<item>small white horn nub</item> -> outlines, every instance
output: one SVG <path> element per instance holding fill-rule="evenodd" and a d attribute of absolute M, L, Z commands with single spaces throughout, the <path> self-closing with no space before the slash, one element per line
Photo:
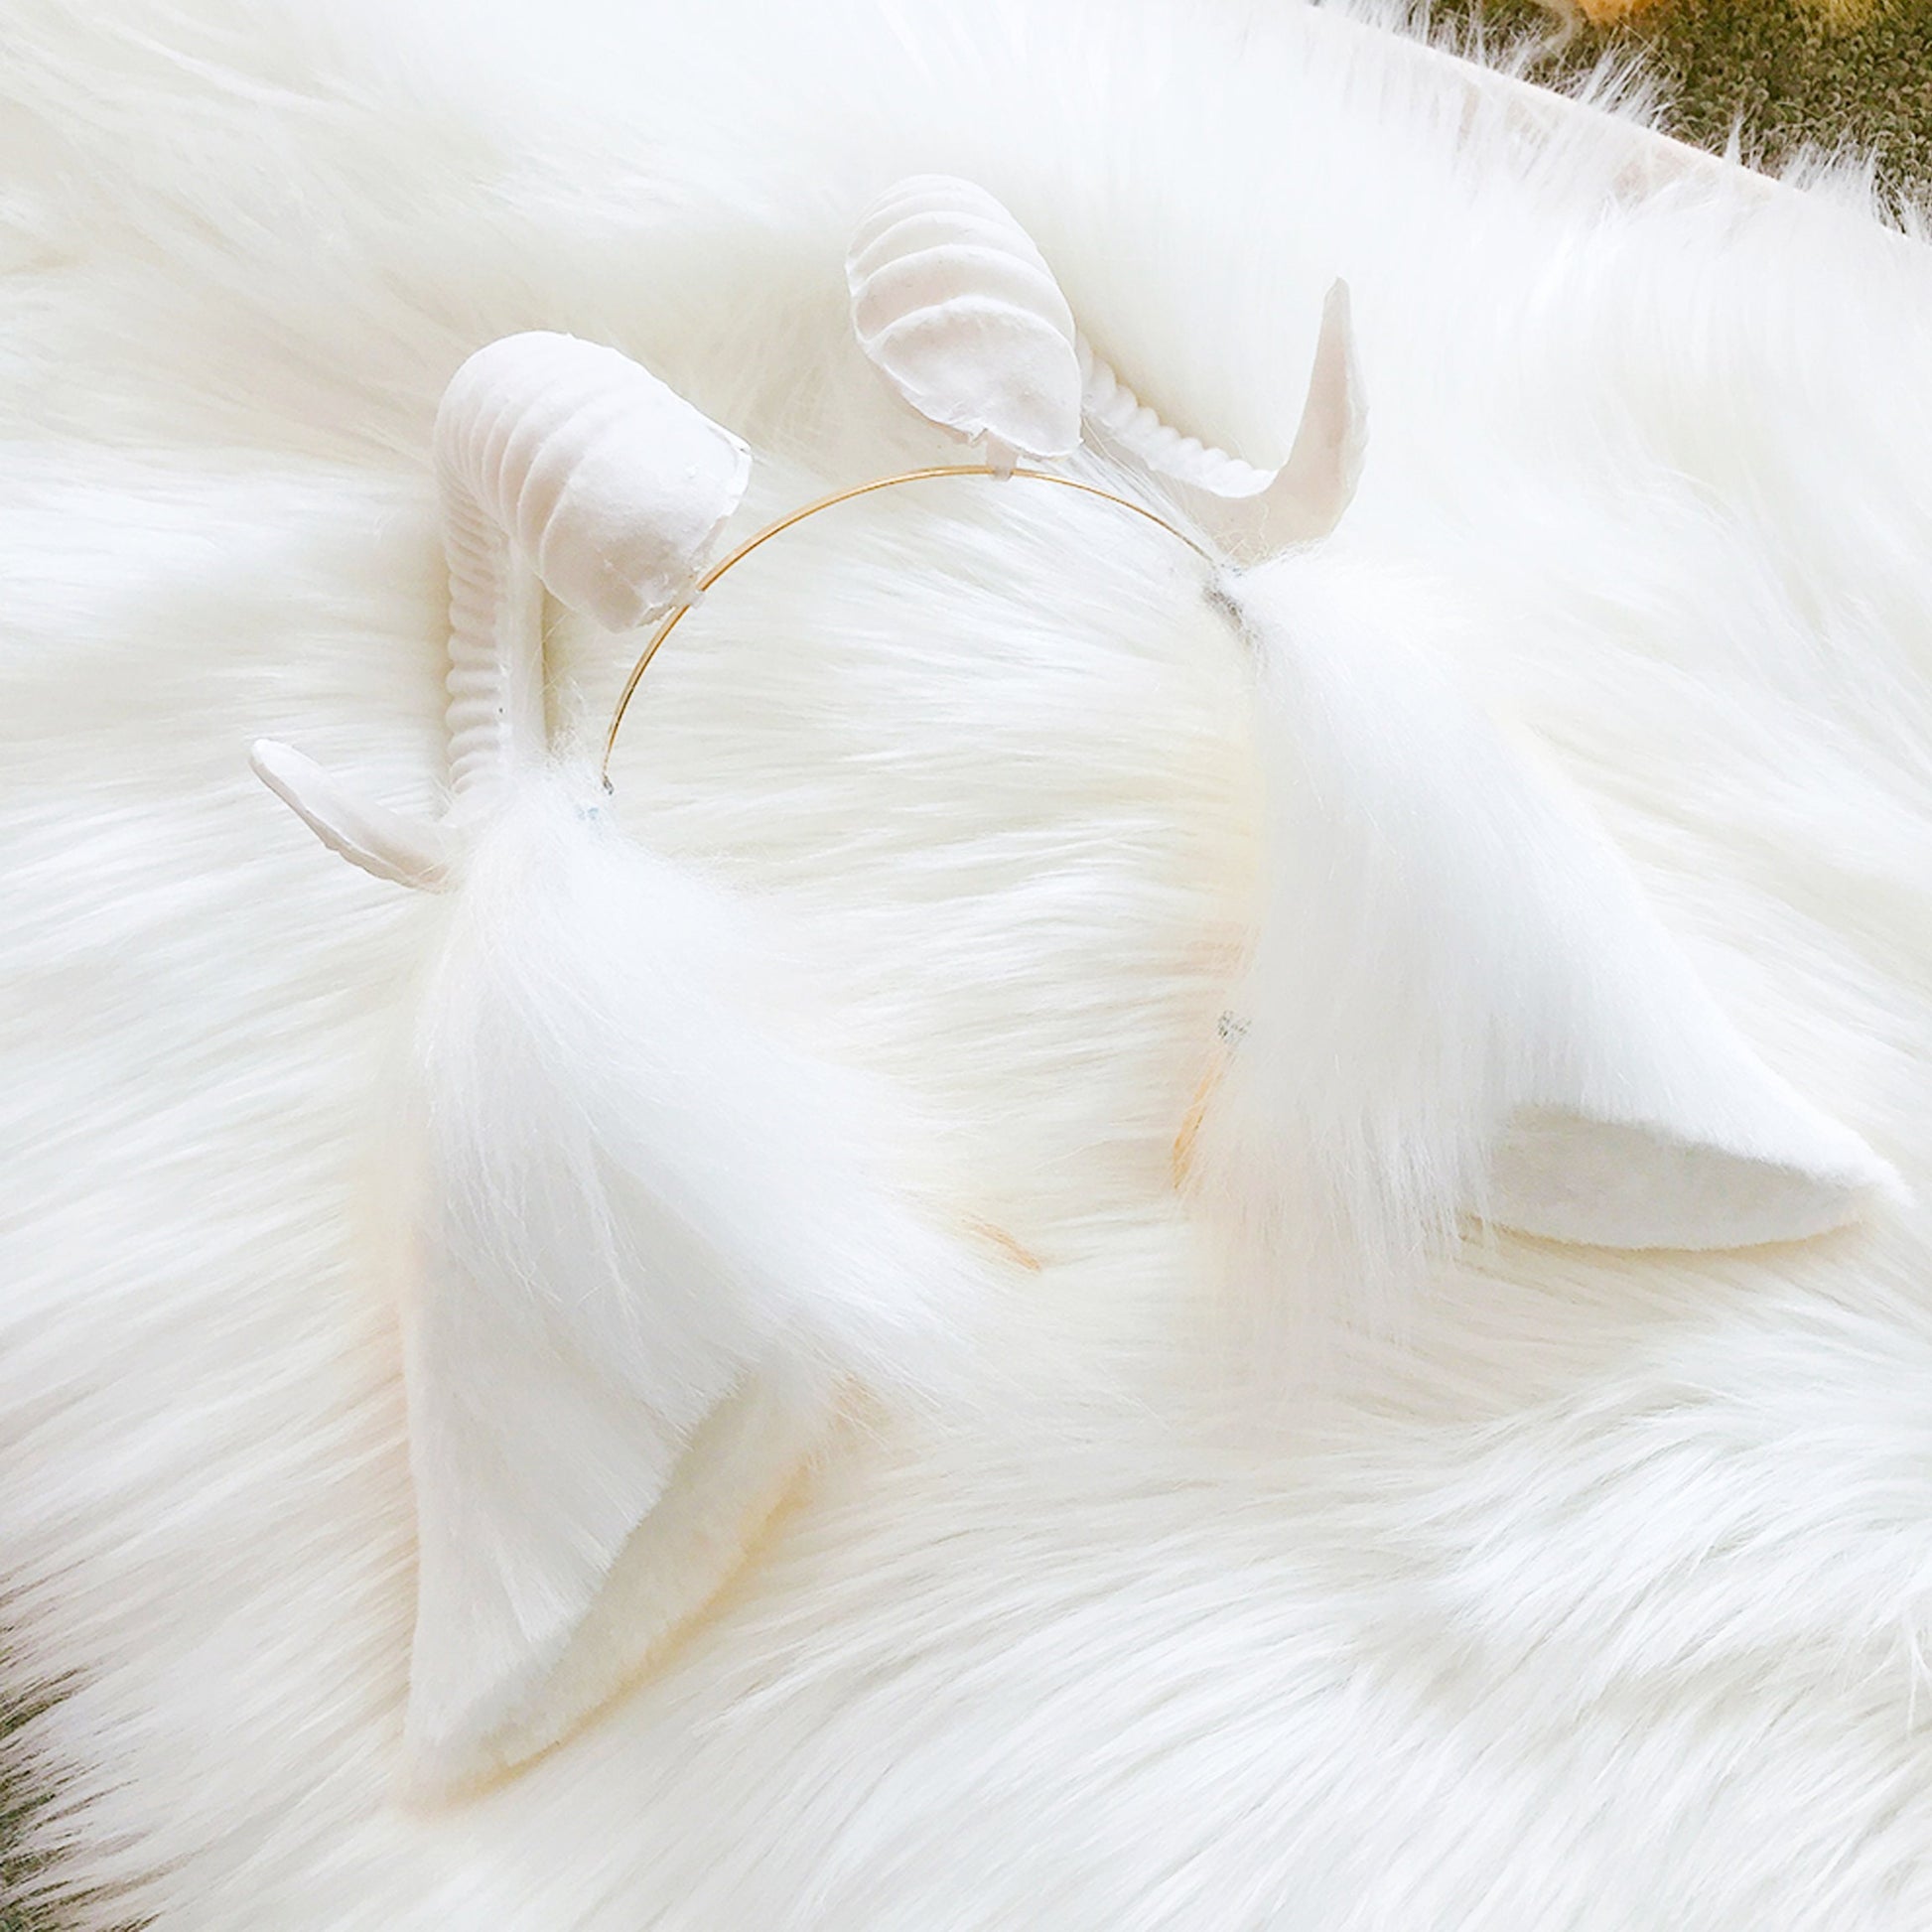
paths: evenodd
<path fill-rule="evenodd" d="M 258 740 L 250 750 L 251 767 L 264 784 L 304 820 L 328 848 L 376 878 L 423 890 L 440 890 L 448 883 L 452 857 L 451 839 L 443 826 L 407 817 L 347 789 L 307 756 L 278 741 Z"/>
<path fill-rule="evenodd" d="M 496 802 L 505 776 L 545 757 L 541 591 L 609 628 L 628 628 L 669 608 L 700 570 L 750 479 L 747 446 L 616 349 L 557 334 L 532 332 L 498 340 L 469 357 L 450 382 L 438 413 L 434 445 L 451 580 L 449 721 L 453 820 L 469 829 Z M 261 740 L 250 759 L 256 772 L 333 850 L 377 877 L 428 889 L 448 884 L 453 850 L 445 828 L 406 819 L 355 794 L 291 748 Z"/>
<path fill-rule="evenodd" d="M 1295 545 L 1319 540 L 1335 527 L 1357 488 L 1366 447 L 1367 410 L 1355 352 L 1347 284 L 1337 279 L 1327 292 L 1303 415 L 1289 456 L 1277 471 L 1263 471 L 1172 428 L 1144 406 L 1082 338 L 1079 345 L 1086 423 L 1097 444 L 1136 461 L 1171 498 L 1237 562 L 1254 564 Z"/>

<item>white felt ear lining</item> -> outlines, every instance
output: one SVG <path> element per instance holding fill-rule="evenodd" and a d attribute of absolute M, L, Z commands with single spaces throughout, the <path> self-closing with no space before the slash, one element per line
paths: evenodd
<path fill-rule="evenodd" d="M 1787 1088 L 1756 1121 L 1737 1110 L 1729 1121 L 1709 1125 L 1704 1138 L 1692 1138 L 1684 1123 L 1635 1125 L 1569 1109 L 1525 1107 L 1508 1124 L 1493 1149 L 1487 1195 L 1488 1217 L 1518 1231 L 1574 1243 L 1626 1248 L 1726 1248 L 1805 1238 L 1853 1221 L 1874 1197 L 1895 1192 L 1865 1146 L 1828 1121 L 1819 1121 Z M 1737 1091 L 1747 1096 L 1754 1081 L 1740 1079 Z M 1761 1134 L 1766 1118 L 1779 1132 Z"/>
<path fill-rule="evenodd" d="M 1808 1104 L 1745 1043 L 1647 905 L 1628 868 L 1571 796 L 1523 759 L 1439 665 L 1364 620 L 1335 567 L 1287 560 L 1228 580 L 1257 653 L 1259 746 L 1268 793 L 1266 904 L 1253 961 L 1235 1003 L 1240 1028 L 1189 1157 L 1196 1179 L 1226 1196 L 1257 1190 L 1371 1249 L 1404 1242 L 1469 1208 L 1507 1226 L 1560 1239 L 1631 1247 L 1721 1247 L 1799 1238 L 1848 1222 L 1896 1179 L 1861 1140 Z"/>

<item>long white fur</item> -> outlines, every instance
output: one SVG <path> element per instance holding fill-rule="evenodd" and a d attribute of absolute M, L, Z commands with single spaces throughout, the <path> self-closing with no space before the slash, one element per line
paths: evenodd
<path fill-rule="evenodd" d="M 1406 46 L 1326 7 L 859 5 L 78 9 L 24 0 L 9 16 L 0 469 L 5 1219 L 0 1225 L 0 1536 L 7 1686 L 62 1692 L 9 1739 L 48 1794 L 14 1897 L 91 1889 L 78 1921 L 207 1932 L 888 1928 L 1444 1927 L 1914 1932 L 1932 1919 L 1932 1485 L 1928 895 L 1932 386 L 1923 263 L 1877 235 L 1850 177 L 1784 207 L 1684 187 L 1636 202 L 1614 134 L 1540 139 L 1405 66 Z M 440 386 L 477 342 L 531 326 L 614 343 L 758 448 L 757 514 L 948 446 L 900 414 L 849 340 L 840 252 L 867 202 L 920 168 L 980 179 L 1030 227 L 1126 382 L 1168 419 L 1259 462 L 1290 447 L 1326 281 L 1347 275 L 1375 404 L 1374 456 L 1328 559 L 1357 601 L 1398 570 L 1427 581 L 1395 624 L 1576 784 L 1703 980 L 1768 1064 L 1892 1161 L 1922 1204 L 1824 1240 L 1737 1256 L 1619 1255 L 1498 1236 L 1443 1265 L 1405 1348 L 1348 1342 L 1291 1420 L 1237 1407 L 1195 1347 L 1200 1291 L 1168 1167 L 1253 909 L 1260 805 L 1243 647 L 1184 567 L 1110 511 L 969 488 L 851 507 L 734 575 L 679 633 L 620 754 L 626 826 L 662 853 L 800 899 L 861 1062 L 901 1079 L 942 1131 L 944 1165 L 1045 1267 L 996 1313 L 1007 1390 L 969 1419 L 837 1437 L 722 1598 L 605 1718 L 484 1798 L 424 1816 L 393 1804 L 416 1595 L 394 1244 L 372 1202 L 397 1158 L 371 1107 L 449 905 L 330 863 L 236 759 L 251 733 L 289 737 L 401 811 L 438 806 L 446 583 L 425 449 Z M 559 691 L 595 721 L 633 645 L 566 619 L 550 638 Z"/>

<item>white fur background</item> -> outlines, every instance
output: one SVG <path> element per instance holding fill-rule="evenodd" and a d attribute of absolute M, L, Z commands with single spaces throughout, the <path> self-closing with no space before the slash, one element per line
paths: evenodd
<path fill-rule="evenodd" d="M 973 175 L 1034 229 L 1092 338 L 1168 416 L 1265 463 L 1287 444 L 1327 280 L 1351 278 L 1374 416 L 1366 484 L 1311 589 L 1393 611 L 1585 787 L 1723 1001 L 1771 1063 L 1932 1192 L 1932 273 L 1838 185 L 1786 206 L 1619 194 L 1614 143 L 1539 144 L 1431 86 L 1345 23 L 1275 0 L 768 0 L 422 6 L 10 2 L 0 14 L 0 1605 L 8 1686 L 65 1693 L 11 1738 L 54 1859 L 15 1888 L 82 1894 L 77 1921 L 207 1932 L 1388 1928 L 1914 1928 L 1932 1919 L 1932 1296 L 1925 1211 L 1785 1252 L 1641 1260 L 1500 1238 L 1419 1284 L 1407 1341 L 1338 1343 L 1292 1403 L 1230 1369 L 1166 1161 L 1205 1058 L 1252 883 L 1254 790 L 1239 645 L 1168 549 L 1064 492 L 895 498 L 824 519 L 734 577 L 652 669 L 621 755 L 625 823 L 649 843 L 794 895 L 822 937 L 857 1046 L 943 1119 L 962 1197 L 1048 1263 L 1000 1318 L 999 1375 L 944 1423 L 857 1425 L 703 1629 L 594 1728 L 479 1803 L 413 1814 L 391 1800 L 414 1586 L 385 1184 L 393 1046 L 440 909 L 336 865 L 246 773 L 246 742 L 277 735 L 418 806 L 441 784 L 441 584 L 425 448 L 439 387 L 472 346 L 517 327 L 570 329 L 634 353 L 760 452 L 749 516 L 940 448 L 891 406 L 845 336 L 841 252 L 857 209 L 912 168 Z M 561 706 L 603 712 L 631 644 L 565 627 Z"/>

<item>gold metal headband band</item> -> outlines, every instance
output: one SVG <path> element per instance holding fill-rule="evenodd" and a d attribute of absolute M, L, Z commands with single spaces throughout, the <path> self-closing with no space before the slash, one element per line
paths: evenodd
<path fill-rule="evenodd" d="M 734 567 L 771 539 L 820 512 L 865 495 L 910 483 L 957 477 L 1015 478 L 1051 484 L 1110 501 L 1160 527 L 1211 565 L 1216 559 L 1203 545 L 1148 506 L 1100 486 L 1048 472 L 1019 466 L 1006 471 L 991 465 L 941 465 L 892 475 L 827 494 L 789 513 L 759 531 L 707 571 L 688 596 L 664 618 L 631 667 L 618 700 L 606 738 L 600 774 L 605 790 L 611 790 L 610 763 L 627 708 L 649 664 L 669 635 L 711 588 Z"/>

